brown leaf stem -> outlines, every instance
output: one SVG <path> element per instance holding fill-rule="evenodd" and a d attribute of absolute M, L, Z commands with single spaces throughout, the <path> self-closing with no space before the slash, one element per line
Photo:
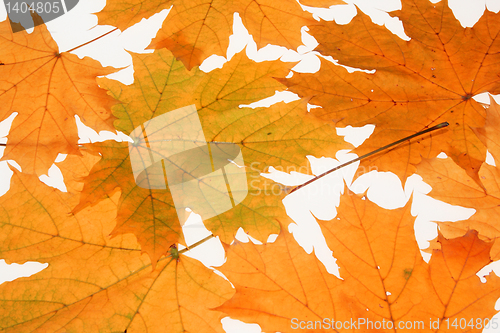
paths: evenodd
<path fill-rule="evenodd" d="M 301 188 L 333 172 L 353 163 L 359 161 L 382 151 L 389 148 L 400 144 L 406 141 L 435 130 L 443 128 L 449 125 L 449 122 L 444 122 L 437 125 L 404 138 L 382 147 L 375 150 L 371 152 L 356 158 L 352 160 L 342 164 L 323 173 L 308 181 L 292 189 L 289 193 L 290 194 Z"/>

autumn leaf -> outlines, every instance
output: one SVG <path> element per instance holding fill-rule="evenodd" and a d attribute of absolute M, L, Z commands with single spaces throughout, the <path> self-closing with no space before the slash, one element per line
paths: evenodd
<path fill-rule="evenodd" d="M 4 120 L 14 112 L 18 113 L 12 125 L 3 159 L 14 159 L 22 168 L 23 172 L 40 174 L 45 174 L 59 153 L 70 154 L 78 154 L 78 134 L 74 116 L 78 115 L 82 122 L 96 130 L 112 130 L 113 119 L 110 108 L 114 101 L 105 91 L 97 86 L 96 76 L 109 74 L 114 71 L 111 67 L 104 68 L 96 61 L 89 58 L 79 59 L 76 55 L 65 52 L 61 53 L 44 25 L 37 26 L 31 35 L 24 31 L 12 33 L 9 22 L 5 21 L 0 24 L 0 72 L 2 76 L 0 83 L 0 103 L 3 107 L 0 120 Z M 33 20 L 41 20 L 38 16 Z"/>
<path fill-rule="evenodd" d="M 142 253 L 132 234 L 109 238 L 117 211 L 116 201 L 118 193 L 91 208 L 87 208 L 74 215 L 68 214 L 76 199 L 74 195 L 58 191 L 43 184 L 34 176 L 21 174 L 16 171 L 13 176 L 11 190 L 1 198 L 0 229 L 0 256 L 10 262 L 23 262 L 30 260 L 48 263 L 48 267 L 36 275 L 0 285 L 0 326 L 3 332 L 124 332 L 165 332 L 166 327 L 171 332 L 223 332 L 220 322 L 223 314 L 209 309 L 219 305 L 234 293 L 229 283 L 199 262 L 183 255 L 178 258 L 164 257 L 157 265 L 155 270 L 151 270 L 151 260 Z M 198 328 L 199 318 L 203 318 L 204 326 Z"/>
<path fill-rule="evenodd" d="M 232 33 L 233 10 L 231 2 L 221 0 L 207 1 L 199 0 L 190 2 L 176 1 L 173 7 L 163 25 L 150 45 L 150 48 L 167 48 L 174 54 L 177 59 L 182 60 L 185 65 L 188 69 L 201 65 L 202 61 L 213 54 L 224 55 L 229 45 L 229 37 Z"/>
<path fill-rule="evenodd" d="M 395 149 L 389 153 L 365 160 L 364 165 L 376 165 L 380 171 L 391 171 L 404 179 L 415 172 L 414 165 L 420 162 L 421 157 L 433 158 L 443 151 L 479 183 L 477 174 L 485 156 L 486 150 L 471 128 L 483 128 L 485 119 L 485 109 L 472 98 L 482 92 L 500 93 L 498 70 L 500 21 L 497 14 L 486 11 L 473 28 L 462 28 L 445 0 L 435 4 L 426 0 L 402 1 L 402 10 L 390 14 L 401 19 L 406 33 L 412 40 L 406 41 L 394 35 L 387 29 L 372 23 L 370 18 L 361 12 L 347 25 L 339 25 L 333 22 L 324 22 L 310 27 L 309 33 L 319 42 L 317 50 L 326 56 L 331 56 L 341 64 L 366 70 L 375 70 L 375 73 L 352 72 L 323 59 L 320 71 L 314 74 L 296 74 L 290 79 L 281 80 L 292 91 L 304 97 L 311 97 L 311 103 L 323 107 L 312 110 L 319 118 L 337 121 L 337 126 L 374 124 L 376 128 L 371 137 L 354 152 L 361 155 L 387 144 L 445 121 L 450 123 L 449 129 L 415 141 L 410 145 Z"/>
<path fill-rule="evenodd" d="M 188 70 L 200 65 L 208 57 L 213 54 L 224 56 L 229 43 L 229 37 L 232 33 L 233 16 L 235 12 L 239 12 L 244 23 L 260 49 L 268 44 L 275 44 L 294 49 L 301 45 L 301 27 L 315 22 L 300 6 L 295 0 L 283 0 L 279 2 L 267 0 L 251 0 L 232 2 L 221 0 L 197 1 L 159 1 L 147 2 L 140 0 L 133 0 L 125 2 L 119 0 L 107 1 L 105 9 L 98 14 L 99 24 L 109 24 L 117 27 L 122 30 L 138 22 L 143 18 L 147 18 L 163 9 L 173 6 L 161 29 L 151 43 L 150 47 L 155 49 L 168 48 L 176 58 L 182 61 Z"/>
<path fill-rule="evenodd" d="M 277 193 L 273 182 L 259 175 L 269 166 L 281 166 L 284 170 L 303 171 L 309 168 L 305 155 L 333 155 L 339 147 L 348 147 L 336 134 L 333 126 L 317 119 L 308 113 L 305 101 L 277 104 L 267 108 L 237 108 L 242 104 L 250 104 L 257 100 L 267 97 L 283 86 L 274 80 L 272 76 L 286 76 L 289 65 L 279 62 L 256 63 L 239 54 L 221 69 L 205 74 L 197 69 L 189 71 L 167 51 L 158 51 L 150 55 L 134 55 L 135 71 L 134 85 L 126 86 L 106 78 L 100 81 L 121 104 L 115 106 L 113 111 L 117 119 L 115 123 L 116 128 L 128 134 L 145 123 L 178 108 L 194 103 L 203 128 L 202 139 L 215 144 L 232 143 L 240 147 L 244 162 L 247 184 L 239 184 L 247 189 L 246 197 L 232 209 L 204 220 L 206 227 L 229 244 L 240 227 L 257 239 L 266 240 L 269 235 L 279 231 L 279 221 L 286 225 L 290 222 L 281 201 L 286 192 L 279 187 Z M 171 245 L 183 240 L 180 228 L 185 220 L 185 213 L 176 209 L 169 189 L 146 189 L 137 184 L 131 166 L 128 143 L 103 143 L 88 147 L 103 157 L 93 169 L 85 182 L 79 205 L 75 208 L 75 212 L 88 205 L 94 204 L 117 188 L 121 189 L 117 226 L 113 235 L 129 232 L 134 233 L 145 251 L 149 254 L 154 262 L 167 252 Z M 201 198 L 196 203 L 202 217 L 211 210 L 211 206 L 200 206 Z M 184 144 L 181 137 L 176 149 Z M 192 172 L 185 166 L 184 173 L 188 174 Z M 189 122 L 187 132 L 193 130 Z M 169 156 L 160 156 L 165 160 L 169 160 Z"/>
<path fill-rule="evenodd" d="M 473 130 L 483 144 L 487 147 L 489 151 L 497 161 L 500 161 L 500 151 L 498 129 L 500 125 L 500 107 L 490 95 L 490 104 L 486 111 L 486 119 L 484 128 L 473 128 Z"/>
<path fill-rule="evenodd" d="M 67 155 L 64 160 L 56 163 L 55 164 L 61 171 L 67 192 L 80 195 L 84 185 L 83 183 L 84 177 L 88 175 L 96 163 L 100 160 L 100 156 L 87 151 L 83 149 L 80 149 L 81 155 Z"/>
<path fill-rule="evenodd" d="M 300 31 L 303 26 L 315 23 L 311 18 L 309 14 L 302 10 L 296 1 L 290 0 L 276 2 L 269 0 L 260 0 L 256 1 L 248 1 L 236 2 L 235 12 L 240 13 L 243 23 L 253 37 L 259 49 L 269 44 L 283 46 L 295 50 L 302 44 Z"/>
<path fill-rule="evenodd" d="M 162 10 L 170 8 L 172 5 L 172 1 L 158 0 L 113 0 L 111 1 L 106 1 L 106 6 L 96 14 L 101 25 L 111 25 L 116 27 L 123 31 L 127 28 L 139 22 L 145 18 L 149 18 Z"/>
<path fill-rule="evenodd" d="M 383 318 L 393 321 L 395 328 L 398 321 L 424 321 L 427 331 L 433 331 L 428 326 L 428 319 L 440 319 L 441 323 L 448 318 L 452 323 L 455 318 L 473 319 L 490 317 L 496 313 L 494 306 L 499 292 L 500 280 L 493 274 L 487 277 L 488 282 L 484 285 L 475 274 L 483 267 L 491 262 L 489 254 L 492 244 L 479 240 L 476 232 L 471 231 L 465 236 L 453 239 L 446 239 L 440 235 L 439 240 L 443 249 L 434 251 L 428 265 L 421 258 L 415 238 L 414 225 L 415 218 L 411 216 L 410 203 L 402 208 L 388 211 L 382 209 L 375 204 L 348 193 L 342 197 L 337 217 L 331 221 L 320 221 L 325 238 L 340 267 L 340 274 L 345 280 L 346 288 L 352 291 L 358 302 Z M 442 331 L 450 331 L 454 328 L 447 329 L 441 324 Z M 360 299 L 357 295 L 364 295 L 364 300 Z"/>
<path fill-rule="evenodd" d="M 291 49 L 295 49 L 302 44 L 301 37 L 301 27 L 314 23 L 309 14 L 303 11 L 295 0 L 274 1 L 270 0 L 250 0 L 234 2 L 228 2 L 223 0 L 203 1 L 199 0 L 191 2 L 176 1 L 169 16 L 156 36 L 151 43 L 150 47 L 155 49 L 164 48 L 171 50 L 175 57 L 182 61 L 188 69 L 201 65 L 202 61 L 213 54 L 224 56 L 229 43 L 229 37 L 232 32 L 233 16 L 235 12 L 239 13 L 245 26 L 253 37 L 259 49 L 269 44 L 284 46 Z"/>
<path fill-rule="evenodd" d="M 419 332 L 436 332 L 429 325 L 429 320 L 442 322 L 440 331 L 452 331 L 443 324 L 444 320 L 488 318 L 495 314 L 494 304 L 500 293 L 500 280 L 493 274 L 487 277 L 487 281 L 484 285 L 474 273 L 490 262 L 489 253 L 492 244 L 478 240 L 476 232 L 471 232 L 463 237 L 452 239 L 439 238 L 443 250 L 435 250 L 429 264 L 425 263 L 420 255 L 413 231 L 414 218 L 410 215 L 410 206 L 390 211 L 385 210 L 368 201 L 349 193 L 342 197 L 337 217 L 331 221 L 319 221 L 327 242 L 339 264 L 342 280 L 328 273 L 321 263 L 305 253 L 296 243 L 291 235 L 282 231 L 275 243 L 260 245 L 238 243 L 227 247 L 229 261 L 220 269 L 236 287 L 236 293 L 232 299 L 217 308 L 234 318 L 259 324 L 264 331 L 289 331 L 314 332 L 331 331 L 332 320 L 348 323 L 347 327 L 337 327 L 336 331 L 374 331 L 367 326 L 368 320 L 379 323 L 379 332 L 401 331 L 400 324 L 421 322 Z M 359 318 L 365 318 L 365 324 L 360 324 Z M 323 326 L 318 326 L 317 321 L 321 322 Z"/>
<path fill-rule="evenodd" d="M 0 198 L 0 257 L 10 263 L 39 262 L 49 266 L 35 275 L 0 284 L 0 330 L 13 333 L 148 332 L 224 332 L 220 320 L 225 316 L 259 324 L 265 332 L 378 331 L 408 331 L 399 325 L 411 322 L 419 332 L 457 331 L 452 322 L 466 320 L 468 331 L 477 332 L 497 312 L 493 306 L 500 296 L 500 280 L 491 272 L 482 283 L 476 273 L 500 257 L 498 241 L 499 169 L 483 164 L 487 148 L 496 156 L 498 106 L 493 101 L 487 109 L 472 98 L 482 92 L 499 93 L 499 15 L 487 11 L 473 28 L 462 28 L 445 1 L 435 4 L 422 0 L 404 0 L 402 10 L 390 14 L 401 19 L 409 41 L 401 40 L 360 12 L 348 26 L 315 21 L 299 5 L 327 7 L 341 2 L 336 0 L 174 1 L 108 0 L 98 22 L 124 29 L 171 6 L 171 11 L 150 47 L 157 49 L 152 54 L 132 54 L 135 82 L 129 86 L 102 76 L 113 72 L 92 60 L 60 52 L 43 24 L 32 33 L 12 33 L 7 23 L 0 23 L 1 121 L 17 111 L 4 159 L 14 159 L 21 164 L 23 173 L 14 170 L 9 191 Z M 312 174 L 306 155 L 332 157 L 341 149 L 353 148 L 336 135 L 336 126 L 376 124 L 374 134 L 354 152 L 360 155 L 447 120 L 451 126 L 361 162 L 399 175 L 403 179 L 417 171 L 433 188 L 431 196 L 453 204 L 477 209 L 471 220 L 438 223 L 439 233 L 427 251 L 433 254 L 427 264 L 422 258 L 416 242 L 411 206 L 385 211 L 366 198 L 346 192 L 334 219 L 317 223 L 340 268 L 340 278 L 331 274 L 315 256 L 305 252 L 285 229 L 291 222 L 282 201 L 288 189 L 261 175 L 272 166 L 279 170 Z M 295 64 L 278 61 L 253 62 L 240 51 L 220 68 L 204 74 L 197 66 L 212 54 L 225 55 L 236 12 L 260 48 L 269 43 L 295 49 L 301 45 L 301 28 L 306 25 L 319 43 L 316 50 L 341 64 L 364 70 L 351 72 L 323 58 L 321 70 L 314 74 L 288 73 Z M 180 243 L 203 251 L 202 241 L 187 245 L 181 228 L 192 210 L 201 215 L 204 225 L 224 243 L 228 260 L 219 268 L 227 277 L 176 250 Z M 120 130 L 130 137 L 126 142 L 109 141 L 79 145 L 74 116 L 96 130 Z M 40 182 L 37 176 L 48 171 L 58 153 L 70 154 L 58 164 L 68 192 L 62 192 Z M 263 107 L 244 107 L 288 88 L 301 96 L 300 100 Z M 262 245 L 233 241 L 239 228 L 262 242 L 279 232 L 276 242 Z M 451 159 L 433 159 L 443 150 Z M 308 103 L 321 106 L 308 112 Z M 429 326 L 439 321 L 439 329 Z"/>
<path fill-rule="evenodd" d="M 449 159 L 434 159 L 428 160 L 424 159 L 417 167 L 418 174 L 422 176 L 425 182 L 432 186 L 432 191 L 428 194 L 432 197 L 450 204 L 477 209 L 471 219 L 466 221 L 439 223 L 441 231 L 445 236 L 456 236 L 465 234 L 467 231 L 473 229 L 479 231 L 481 238 L 492 240 L 500 236 L 500 190 L 499 186 L 500 172 L 497 168 L 484 163 L 479 172 L 479 176 L 485 188 L 480 186 L 467 176 L 464 171 L 455 164 Z M 500 259 L 500 245 L 495 242 L 492 251 L 492 258 L 496 260 Z"/>
<path fill-rule="evenodd" d="M 103 84 L 122 104 L 116 106 L 114 112 L 117 117 L 116 128 L 128 133 L 145 122 L 174 109 L 196 102 L 206 102 L 205 108 L 217 106 L 220 111 L 236 107 L 241 103 L 250 103 L 257 99 L 270 95 L 279 84 L 267 75 L 283 69 L 276 66 L 270 68 L 266 66 L 264 71 L 245 71 L 253 62 L 247 61 L 242 64 L 238 56 L 227 66 L 225 71 L 214 77 L 214 73 L 205 79 L 200 71 L 189 72 L 166 50 L 149 55 L 134 55 L 135 83 L 131 86 L 124 86 L 115 81 L 102 79 Z M 80 202 L 74 211 L 98 201 L 115 188 L 121 187 L 123 195 L 120 200 L 120 207 L 115 234 L 132 231 L 138 238 L 143 248 L 155 262 L 163 255 L 167 253 L 170 246 L 182 240 L 181 225 L 178 219 L 172 198 L 168 190 L 154 190 L 142 188 L 136 184 L 130 164 L 128 143 L 116 144 L 101 144 L 98 149 L 103 158 L 91 172 L 85 183 Z M 278 226 L 269 213 L 274 210 L 284 211 L 279 207 L 264 208 L 271 217 L 262 216 L 262 238 L 278 230 Z M 230 242 L 240 225 L 231 221 L 231 226 L 217 227 L 218 231 L 213 229 L 214 234 L 224 234 L 224 240 Z M 255 218 L 243 214 L 241 218 L 248 218 L 254 226 Z M 243 66 L 243 70 L 234 72 L 235 64 Z M 200 91 L 196 95 L 194 90 L 201 82 Z M 260 88 L 256 95 L 254 88 L 257 84 Z M 248 78 L 241 77 L 246 73 L 251 73 Z M 239 98 L 232 97 L 239 93 Z"/>

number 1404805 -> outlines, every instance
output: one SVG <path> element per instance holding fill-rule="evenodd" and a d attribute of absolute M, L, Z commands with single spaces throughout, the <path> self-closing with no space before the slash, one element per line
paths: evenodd
<path fill-rule="evenodd" d="M 497 329 L 499 326 L 496 318 L 492 318 L 491 320 L 488 318 L 477 318 L 475 319 L 457 318 L 452 319 L 448 318 L 442 322 L 446 327 L 448 329 L 458 329 L 462 330 L 467 329 L 490 329 L 488 328 Z"/>
<path fill-rule="evenodd" d="M 57 18 L 65 14 L 78 4 L 79 0 L 3 0 L 13 32 L 20 32 L 48 22 Z"/>
<path fill-rule="evenodd" d="M 34 13 L 35 12 L 39 14 L 46 13 L 52 13 L 56 14 L 60 12 L 61 8 L 59 2 L 33 2 L 29 3 L 25 2 L 20 2 L 8 3 L 5 4 L 8 14 L 15 13 L 25 13 L 30 12 Z"/>

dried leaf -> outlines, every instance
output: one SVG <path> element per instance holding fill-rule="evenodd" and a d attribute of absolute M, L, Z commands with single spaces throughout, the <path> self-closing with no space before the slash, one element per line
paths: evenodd
<path fill-rule="evenodd" d="M 14 159 L 26 173 L 46 174 L 59 153 L 70 154 L 79 154 L 78 145 L 78 134 L 74 116 L 78 115 L 82 122 L 96 130 L 112 130 L 113 119 L 110 109 L 115 102 L 96 83 L 96 76 L 110 74 L 115 70 L 110 67 L 104 68 L 96 61 L 89 58 L 79 59 L 76 55 L 65 52 L 61 53 L 44 25 L 37 26 L 31 35 L 24 31 L 12 33 L 9 22 L 5 21 L 0 24 L 0 71 L 2 78 L 0 82 L 0 104 L 4 106 L 0 115 L 0 120 L 4 120 L 14 112 L 18 113 L 12 125 L 3 159 Z"/>
<path fill-rule="evenodd" d="M 490 95 L 490 104 L 486 111 L 486 120 L 484 128 L 473 128 L 473 130 L 478 137 L 481 141 L 488 149 L 495 159 L 500 162 L 500 148 L 499 144 L 500 140 L 498 130 L 500 126 L 500 107 Z"/>
<path fill-rule="evenodd" d="M 372 23 L 370 18 L 361 12 L 347 25 L 339 25 L 333 22 L 323 22 L 310 28 L 309 32 L 319 43 L 317 50 L 338 60 L 340 64 L 368 70 L 376 69 L 375 73 L 356 72 L 349 74 L 346 69 L 323 60 L 321 70 L 315 74 L 296 74 L 290 79 L 280 80 L 301 96 L 312 98 L 310 103 L 323 106 L 312 111 L 319 117 L 337 121 L 339 126 L 375 124 L 376 128 L 371 137 L 354 151 L 361 155 L 387 144 L 445 121 L 451 123 L 448 130 L 433 134 L 392 151 L 366 160 L 363 165 L 376 165 L 380 171 L 392 171 L 404 180 L 416 171 L 414 165 L 420 162 L 421 157 L 432 158 L 442 151 L 449 156 L 479 183 L 478 171 L 485 158 L 485 148 L 470 128 L 483 128 L 485 112 L 483 107 L 471 98 L 483 92 L 500 93 L 500 82 L 497 72 L 500 24 L 497 15 L 487 10 L 473 28 L 462 28 L 445 1 L 434 4 L 426 0 L 409 1 L 404 1 L 402 10 L 391 13 L 401 19 L 406 33 L 412 40 L 405 41 L 394 35 L 387 29 Z"/>
<path fill-rule="evenodd" d="M 491 240 L 497 238 L 500 234 L 500 189 L 499 185 L 500 171 L 495 167 L 485 164 L 481 168 L 479 176 L 485 188 L 478 185 L 469 177 L 465 173 L 462 169 L 457 166 L 449 159 L 438 159 L 424 160 L 417 166 L 418 174 L 422 176 L 425 182 L 432 186 L 432 191 L 428 194 L 432 197 L 454 205 L 465 207 L 475 208 L 476 212 L 470 220 L 461 222 L 447 223 L 440 223 L 441 230 L 445 236 L 451 236 L 463 235 L 469 230 L 473 229 L 479 231 L 481 236 Z M 500 259 L 500 245 L 495 243 L 492 252 L 492 258 L 496 260 Z"/>
<path fill-rule="evenodd" d="M 234 293 L 228 282 L 194 259 L 181 255 L 179 259 L 163 258 L 152 271 L 150 259 L 142 253 L 132 234 L 108 238 L 113 227 L 113 220 L 117 212 L 116 195 L 74 215 L 70 215 L 71 203 L 75 202 L 73 195 L 60 192 L 41 183 L 36 177 L 15 172 L 10 191 L 0 199 L 3 209 L 0 214 L 0 226 L 1 234 L 0 256 L 11 262 L 21 262 L 32 260 L 49 263 L 48 268 L 33 276 L 0 285 L 0 325 L 4 332 L 91 332 L 99 331 L 114 332 L 165 332 L 165 326 L 171 332 L 224 332 L 220 324 L 221 313 L 210 309 L 219 305 Z M 204 319 L 203 328 L 198 327 L 199 317 Z M 25 214 L 19 214 L 20 208 Z"/>
<path fill-rule="evenodd" d="M 484 285 L 474 273 L 490 262 L 489 253 L 492 244 L 478 240 L 476 232 L 470 232 L 463 237 L 448 240 L 440 236 L 441 250 L 435 250 L 429 265 L 422 260 L 414 237 L 413 222 L 409 205 L 400 209 L 387 211 L 350 193 L 342 197 L 337 218 L 330 221 L 320 221 L 327 242 L 340 267 L 341 280 L 327 272 L 320 262 L 305 253 L 294 241 L 291 235 L 282 232 L 275 243 L 266 245 L 236 244 L 228 247 L 228 261 L 220 270 L 235 284 L 236 292 L 232 299 L 217 308 L 234 318 L 259 324 L 264 331 L 277 331 L 324 332 L 331 331 L 332 321 L 341 322 L 336 331 L 360 330 L 389 332 L 407 322 L 418 323 L 420 332 L 434 332 L 429 323 L 440 319 L 442 331 L 452 331 L 444 325 L 443 320 L 449 319 L 452 324 L 455 318 L 468 320 L 488 317 L 496 313 L 494 306 L 500 292 L 500 279 L 491 273 Z"/>
<path fill-rule="evenodd" d="M 168 51 L 158 51 L 149 55 L 134 55 L 135 71 L 135 83 L 129 87 L 105 78 L 100 81 L 121 104 L 114 107 L 117 129 L 129 134 L 139 128 L 140 135 L 151 130 L 155 142 L 164 142 L 162 147 L 179 154 L 190 147 L 212 145 L 212 150 L 225 144 L 231 144 L 241 151 L 241 165 L 220 161 L 231 180 L 231 195 L 224 183 L 221 189 L 212 183 L 213 178 L 201 179 L 198 174 L 204 168 L 201 155 L 190 155 L 185 159 L 164 151 L 157 151 L 146 143 L 141 147 L 126 143 L 96 144 L 94 149 L 103 157 L 86 179 L 80 202 L 74 211 L 99 201 L 116 188 L 122 191 L 117 226 L 112 235 L 130 232 L 136 234 L 143 248 L 151 257 L 154 262 L 167 252 L 171 245 L 182 240 L 180 228 L 189 214 L 175 206 L 170 187 L 178 182 L 166 179 L 163 171 L 159 171 L 159 180 L 163 185 L 154 190 L 140 184 L 131 164 L 129 154 L 132 150 L 141 156 L 133 163 L 150 165 L 152 160 L 159 159 L 164 163 L 175 165 L 178 179 L 185 183 L 190 179 L 198 179 L 197 188 L 209 188 L 211 201 L 193 189 L 182 188 L 180 194 L 187 206 L 202 216 L 208 229 L 229 244 L 240 227 L 257 239 L 265 241 L 269 235 L 279 231 L 278 221 L 286 225 L 290 222 L 280 201 L 287 192 L 260 175 L 269 166 L 279 166 L 288 171 L 309 172 L 306 155 L 334 155 L 339 147 L 348 147 L 336 134 L 334 125 L 317 119 L 307 112 L 306 102 L 279 103 L 268 108 L 238 108 L 242 104 L 249 104 L 270 95 L 283 86 L 272 77 L 287 75 L 290 65 L 279 62 L 255 63 L 239 53 L 221 69 L 204 75 L 198 68 L 188 72 Z M 189 104 L 195 104 L 184 122 L 162 123 L 168 117 Z M 226 199 L 234 208 L 224 210 L 213 205 Z M 178 128 L 183 133 L 197 133 L 195 141 L 191 136 L 186 139 L 175 134 Z M 167 140 L 160 132 L 170 135 Z M 152 181 L 152 175 L 143 181 Z M 165 148 L 168 140 L 172 145 Z"/>
<path fill-rule="evenodd" d="M 268 0 L 248 0 L 236 2 L 229 2 L 222 0 L 212 0 L 208 2 L 198 0 L 191 2 L 176 1 L 172 11 L 150 46 L 155 49 L 168 48 L 180 60 L 185 64 L 186 68 L 190 69 L 201 64 L 203 60 L 213 54 L 224 56 L 229 42 L 229 37 L 232 31 L 233 15 L 236 12 L 240 13 L 243 23 L 253 37 L 259 48 L 263 47 L 269 44 L 284 46 L 288 48 L 295 49 L 302 44 L 301 37 L 301 27 L 315 22 L 310 16 L 302 10 L 297 2 L 293 0 L 283 0 L 279 2 Z"/>

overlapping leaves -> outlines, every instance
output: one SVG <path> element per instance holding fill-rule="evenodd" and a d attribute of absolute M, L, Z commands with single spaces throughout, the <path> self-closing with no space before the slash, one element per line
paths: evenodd
<path fill-rule="evenodd" d="M 492 273 L 483 284 L 475 274 L 500 253 L 494 240 L 497 236 L 498 169 L 482 164 L 487 146 L 496 158 L 497 106 L 493 103 L 487 111 L 471 98 L 482 92 L 499 93 L 498 36 L 500 25 L 497 14 L 486 12 L 474 28 L 462 29 L 445 1 L 434 5 L 424 0 L 403 1 L 403 10 L 393 13 L 400 18 L 411 41 L 402 41 L 361 13 L 347 26 L 314 21 L 295 1 L 112 1 L 98 14 L 99 22 L 125 28 L 164 9 L 173 7 L 151 46 L 158 49 L 151 55 L 134 55 L 134 84 L 127 86 L 105 78 L 97 81 L 108 93 L 96 85 L 95 77 L 112 72 L 89 59 L 80 60 L 70 54 L 60 54 L 44 26 L 37 27 L 34 34 L 2 32 L 0 99 L 4 118 L 18 111 L 8 142 L 7 157 L 19 161 L 24 173 L 14 172 L 9 192 L 0 199 L 0 256 L 10 262 L 40 261 L 50 264 L 42 273 L 0 285 L 0 327 L 7 332 L 223 332 L 219 321 L 226 313 L 237 319 L 259 323 L 265 331 L 291 331 L 292 318 L 309 323 L 329 318 L 346 322 L 359 318 L 389 322 L 424 321 L 424 331 L 429 331 L 428 319 L 491 318 L 500 291 L 498 278 Z M 204 221 L 209 230 L 229 244 L 240 227 L 263 242 L 290 222 L 281 201 L 285 194 L 266 191 L 271 181 L 259 175 L 270 165 L 289 170 L 304 170 L 306 155 L 333 156 L 337 150 L 349 147 L 336 137 L 334 124 L 353 125 L 376 124 L 375 134 L 356 151 L 361 154 L 446 120 L 452 127 L 364 162 L 397 173 L 403 180 L 416 170 L 433 186 L 433 197 L 478 210 L 470 221 L 441 224 L 442 233 L 433 244 L 433 255 L 429 265 L 422 260 L 415 240 L 410 206 L 388 212 L 349 193 L 343 196 L 336 220 L 319 222 L 327 242 L 339 264 L 342 280 L 328 273 L 319 261 L 303 252 L 284 229 L 274 245 L 228 244 L 228 262 L 221 268 L 234 286 L 195 260 L 177 254 L 172 246 L 184 240 L 170 190 L 139 187 L 130 160 L 129 142 L 101 142 L 78 148 L 74 114 L 96 130 L 115 128 L 129 134 L 147 122 L 190 104 L 195 106 L 207 142 L 236 144 L 243 155 L 249 192 L 246 198 L 232 209 Z M 237 11 L 259 47 L 272 43 L 295 49 L 301 44 L 301 27 L 306 24 L 319 43 L 317 50 L 338 60 L 342 64 L 376 72 L 350 72 L 325 60 L 318 74 L 297 74 L 286 80 L 291 65 L 279 61 L 256 63 L 237 53 L 222 69 L 203 74 L 197 67 L 209 54 L 225 55 L 234 15 Z M 66 194 L 40 183 L 32 173 L 44 173 L 59 153 L 72 153 L 60 164 L 68 190 Z M 286 88 L 308 98 L 263 108 L 240 108 Z M 434 156 L 444 150 L 455 162 L 421 159 Z M 302 4 L 328 7 L 329 1 L 307 0 Z M 307 112 L 307 99 L 323 107 Z M 303 331 L 320 331 L 306 327 Z"/>
<path fill-rule="evenodd" d="M 173 5 L 166 21 L 151 45 L 156 49 L 167 48 L 190 69 L 201 64 L 208 57 L 213 54 L 224 55 L 229 44 L 229 37 L 232 33 L 233 16 L 236 11 L 241 15 L 243 22 L 253 36 L 259 48 L 271 44 L 280 45 L 294 49 L 301 45 L 301 27 L 314 22 L 309 15 L 302 10 L 297 2 L 293 0 L 276 1 L 264 0 L 227 1 L 221 0 L 201 1 L 158 1 L 150 3 L 140 0 L 126 2 L 114 0 L 108 2 L 103 11 L 98 14 L 100 24 L 109 24 L 124 29 L 153 13 L 151 9 L 163 9 Z M 337 1 L 331 1 L 332 5 Z"/>
<path fill-rule="evenodd" d="M 314 260 L 300 248 L 289 234 L 282 233 L 274 244 L 258 245 L 239 243 L 228 247 L 228 262 L 220 269 L 235 285 L 236 293 L 233 298 L 217 309 L 242 320 L 259 323 L 264 331 L 328 332 L 336 328 L 337 332 L 372 331 L 376 321 L 381 332 L 399 331 L 408 328 L 421 332 L 435 332 L 430 326 L 428 321 L 464 319 L 468 322 L 472 319 L 487 318 L 496 312 L 493 307 L 500 294 L 500 279 L 494 274 L 488 277 L 487 283 L 483 284 L 475 273 L 491 261 L 489 255 L 491 244 L 479 240 L 475 231 L 460 238 L 449 240 L 440 235 L 439 240 L 442 249 L 434 251 L 431 261 L 427 265 L 422 259 L 414 236 L 413 223 L 409 205 L 396 210 L 386 211 L 368 201 L 349 193 L 342 197 L 337 217 L 330 221 L 319 221 L 327 242 L 337 260 L 343 280 L 329 274 L 319 261 Z M 422 322 L 418 328 L 412 325 L 417 322 Z M 443 324 L 440 331 L 449 331 Z M 372 321 L 372 329 L 368 326 L 367 321 Z M 412 327 L 406 326 L 409 321 Z"/>
<path fill-rule="evenodd" d="M 109 234 L 114 226 L 114 219 L 117 213 L 116 195 L 102 201 L 93 207 L 84 209 L 75 215 L 68 214 L 79 198 L 71 193 L 62 193 L 39 182 L 36 177 L 16 172 L 12 180 L 11 190 L 2 198 L 0 256 L 8 261 L 24 262 L 29 259 L 48 263 L 49 267 L 37 275 L 2 284 L 0 288 L 0 324 L 3 332 L 92 332 L 104 330 L 108 332 L 165 332 L 165 326 L 171 332 L 197 331 L 197 318 L 204 318 L 204 332 L 223 332 L 219 322 L 223 314 L 208 309 L 219 305 L 233 294 L 229 283 L 196 260 L 182 256 L 177 260 L 171 257 L 165 258 L 152 270 L 150 261 L 132 235 L 118 236 L 110 239 Z"/>
<path fill-rule="evenodd" d="M 138 126 L 167 112 L 192 104 L 196 107 L 207 142 L 227 142 L 239 145 L 246 166 L 249 195 L 232 210 L 205 221 L 205 225 L 225 242 L 231 242 L 237 230 L 241 227 L 258 239 L 265 240 L 271 234 L 279 231 L 279 221 L 287 226 L 288 218 L 281 204 L 285 192 L 273 194 L 266 190 L 270 181 L 259 175 L 270 165 L 299 170 L 308 164 L 305 155 L 332 155 L 339 147 L 346 146 L 336 134 L 333 125 L 316 119 L 308 113 L 305 101 L 278 104 L 268 108 L 239 108 L 239 104 L 248 104 L 271 95 L 283 86 L 272 77 L 286 77 L 290 66 L 280 62 L 269 62 L 257 63 L 250 60 L 242 53 L 238 54 L 220 70 L 205 74 L 197 69 L 189 71 L 167 51 L 158 51 L 151 55 L 134 55 L 135 81 L 132 86 L 125 86 L 114 81 L 101 79 L 101 84 L 109 89 L 111 95 L 122 103 L 114 107 L 114 115 L 118 118 L 115 123 L 117 129 L 129 134 Z M 122 189 L 117 228 L 114 233 L 134 232 L 154 261 L 167 252 L 171 245 L 182 239 L 179 222 L 169 192 L 165 190 L 155 190 L 140 188 L 132 176 L 127 143 L 104 143 L 94 145 L 93 149 L 103 157 L 87 178 L 80 202 L 75 211 L 89 204 L 93 204 L 118 187 Z"/>
<path fill-rule="evenodd" d="M 401 19 L 406 33 L 412 40 L 405 41 L 394 35 L 387 29 L 372 23 L 370 18 L 361 12 L 347 25 L 339 25 L 333 22 L 326 22 L 310 27 L 310 32 L 318 41 L 317 51 L 339 60 L 340 64 L 367 70 L 376 70 L 375 73 L 348 73 L 346 69 L 323 60 L 321 70 L 316 74 L 297 74 L 283 82 L 301 96 L 310 97 L 312 103 L 323 107 L 314 111 L 317 116 L 335 121 L 340 125 L 362 126 L 366 124 L 376 124 L 375 132 L 357 151 L 360 155 L 401 138 L 445 121 L 451 124 L 448 131 L 419 140 L 382 156 L 378 156 L 364 162 L 377 165 L 381 171 L 392 171 L 403 179 L 414 173 L 421 156 L 431 158 L 443 151 L 479 183 L 478 171 L 485 158 L 486 149 L 471 129 L 484 127 L 485 110 L 472 97 L 484 92 L 500 94 L 500 80 L 498 74 L 500 40 L 499 36 L 500 26 L 499 14 L 486 11 L 473 28 L 462 28 L 445 1 L 434 4 L 426 0 L 406 1 L 402 2 L 402 10 L 390 14 Z"/>

